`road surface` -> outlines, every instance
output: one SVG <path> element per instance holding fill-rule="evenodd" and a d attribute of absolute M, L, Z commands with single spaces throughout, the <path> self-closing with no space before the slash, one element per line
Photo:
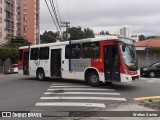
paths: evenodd
<path fill-rule="evenodd" d="M 108 107 L 113 104 L 117 104 L 126 103 L 131 101 L 135 98 L 154 96 L 160 96 L 160 88 L 159 90 L 160 82 L 160 78 L 141 78 L 140 80 L 130 83 L 113 84 L 112 86 L 108 86 L 104 85 L 100 87 L 91 87 L 87 85 L 82 81 L 74 80 L 48 79 L 45 81 L 39 81 L 32 77 L 29 77 L 16 74 L 10 74 L 8 75 L 0 75 L 0 111 L 25 111 L 38 112 L 42 113 L 47 116 L 67 116 L 69 111 L 82 111 L 91 110 L 95 108 L 99 108 L 104 109 Z"/>

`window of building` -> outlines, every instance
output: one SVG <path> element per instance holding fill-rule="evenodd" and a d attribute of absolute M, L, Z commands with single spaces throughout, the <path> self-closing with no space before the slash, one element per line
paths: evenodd
<path fill-rule="evenodd" d="M 81 50 L 81 45 L 79 44 L 76 44 L 72 45 L 67 45 L 65 49 L 65 58 L 68 59 L 79 59 L 80 58 Z"/>
<path fill-rule="evenodd" d="M 49 47 L 42 47 L 41 49 L 40 47 L 39 58 L 39 59 L 44 60 L 49 59 Z"/>
<path fill-rule="evenodd" d="M 32 48 L 31 51 L 30 60 L 37 60 L 38 59 L 39 49 L 40 48 Z"/>
<path fill-rule="evenodd" d="M 100 56 L 100 46 L 99 42 L 95 42 L 91 43 L 83 43 L 82 46 L 82 58 L 99 58 Z"/>

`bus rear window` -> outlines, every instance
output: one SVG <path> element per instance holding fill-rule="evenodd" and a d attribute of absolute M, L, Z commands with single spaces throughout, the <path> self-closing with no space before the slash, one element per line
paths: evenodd
<path fill-rule="evenodd" d="M 23 50 L 20 49 L 19 52 L 19 60 L 22 60 L 23 56 Z"/>

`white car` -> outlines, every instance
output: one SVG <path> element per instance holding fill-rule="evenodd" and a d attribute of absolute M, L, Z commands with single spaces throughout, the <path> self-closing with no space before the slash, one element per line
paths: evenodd
<path fill-rule="evenodd" d="M 18 64 L 15 64 L 11 65 L 8 71 L 8 73 L 18 73 Z"/>

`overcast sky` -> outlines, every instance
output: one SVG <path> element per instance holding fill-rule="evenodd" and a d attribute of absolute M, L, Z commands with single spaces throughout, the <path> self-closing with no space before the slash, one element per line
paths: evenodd
<path fill-rule="evenodd" d="M 80 26 L 84 28 L 88 27 L 93 29 L 95 33 L 99 33 L 102 30 L 107 30 L 111 33 L 119 33 L 120 29 L 124 26 L 125 27 L 130 27 L 132 31 L 132 34 L 156 35 L 160 35 L 160 0 L 57 0 L 62 21 L 68 21 L 68 19 L 71 23 L 71 26 Z M 41 13 L 40 18 L 41 16 L 41 25 L 40 23 L 41 29 L 41 33 L 43 33 L 45 29 L 46 30 L 51 30 L 56 31 L 55 26 L 52 20 L 44 0 L 40 0 L 41 2 Z"/>

